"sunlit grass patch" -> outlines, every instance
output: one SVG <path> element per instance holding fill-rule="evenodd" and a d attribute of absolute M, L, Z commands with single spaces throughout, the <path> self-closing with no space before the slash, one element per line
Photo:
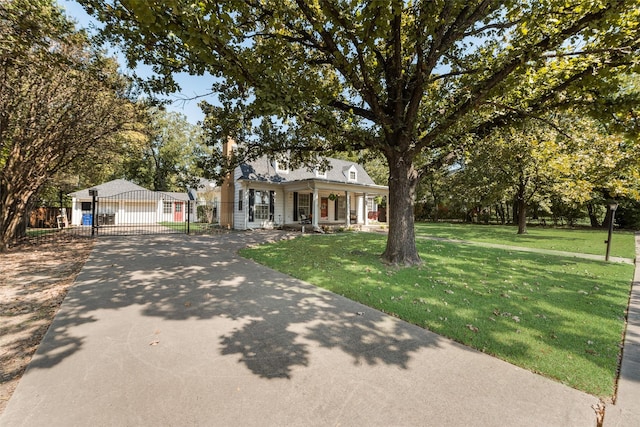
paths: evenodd
<path fill-rule="evenodd" d="M 384 236 L 360 233 L 345 235 L 309 236 L 243 250 L 242 254 L 268 266 L 393 315 L 490 354 L 597 396 L 612 396 L 626 308 L 633 270 L 633 265 L 611 263 L 479 247 L 429 240 L 418 240 L 418 250 L 425 264 L 418 267 L 404 268 L 391 267 L 381 263 L 379 257 L 385 246 Z"/>
<path fill-rule="evenodd" d="M 417 237 L 436 237 L 516 246 L 600 255 L 605 255 L 606 247 L 604 242 L 607 238 L 607 230 L 599 229 L 577 229 L 542 227 L 528 227 L 528 234 L 518 235 L 516 226 L 507 226 L 455 223 L 428 223 L 416 223 L 415 229 Z M 633 231 L 617 231 L 613 232 L 610 255 L 616 257 L 635 258 L 635 240 Z"/>

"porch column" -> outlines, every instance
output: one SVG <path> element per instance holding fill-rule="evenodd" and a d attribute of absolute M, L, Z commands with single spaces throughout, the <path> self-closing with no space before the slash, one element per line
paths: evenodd
<path fill-rule="evenodd" d="M 345 191 L 346 199 L 346 226 L 349 227 L 350 225 L 350 193 L 349 191 Z"/>
<path fill-rule="evenodd" d="M 250 208 L 249 203 L 249 192 L 248 183 L 242 183 L 243 193 L 243 216 L 242 214 L 244 225 L 244 229 L 246 230 L 248 229 L 249 211 Z M 229 227 L 233 228 L 234 223 L 235 209 L 235 203 L 232 202 L 231 210 L 230 208 L 231 217 L 228 221 Z M 232 201 L 234 200 L 232 197 Z"/>
<path fill-rule="evenodd" d="M 287 221 L 286 222 L 287 204 L 287 193 L 285 189 L 283 187 L 282 192 L 282 198 L 283 202 L 282 209 L 282 216 L 278 218 L 280 220 L 277 222 L 281 223 L 279 225 L 281 228 Z"/>
<path fill-rule="evenodd" d="M 77 209 L 77 201 L 76 197 L 72 197 L 71 225 L 81 225 L 81 221 L 82 215 L 81 209 Z M 78 221 L 78 218 L 80 218 L 80 221 Z"/>
<path fill-rule="evenodd" d="M 363 196 L 363 201 L 364 221 L 364 225 L 367 226 L 369 225 L 368 212 L 368 202 L 367 197 L 368 197 L 367 193 L 364 193 Z"/>
<path fill-rule="evenodd" d="M 319 222 L 318 221 L 319 212 L 318 205 L 319 205 L 318 190 L 319 189 L 315 188 L 313 190 L 312 212 L 312 224 L 313 228 L 318 227 Z"/>

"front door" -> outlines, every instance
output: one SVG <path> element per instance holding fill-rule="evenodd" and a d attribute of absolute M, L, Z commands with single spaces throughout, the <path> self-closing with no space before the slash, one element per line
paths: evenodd
<path fill-rule="evenodd" d="M 183 220 L 183 202 L 175 202 L 174 218 L 174 222 L 182 222 Z"/>
<path fill-rule="evenodd" d="M 321 200 L 321 212 L 320 214 L 321 218 L 328 218 L 328 198 L 324 197 L 322 197 Z"/>

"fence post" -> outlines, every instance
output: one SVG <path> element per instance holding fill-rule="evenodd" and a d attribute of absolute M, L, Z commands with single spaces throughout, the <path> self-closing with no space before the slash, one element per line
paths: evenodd
<path fill-rule="evenodd" d="M 97 223 L 96 206 L 97 202 L 98 190 L 96 189 L 89 189 L 89 193 L 92 197 L 92 212 L 91 225 L 92 229 L 91 232 L 91 236 L 94 237 L 97 231 Z"/>
<path fill-rule="evenodd" d="M 187 235 L 190 235 L 190 231 L 191 209 L 191 200 L 188 200 L 187 203 Z"/>

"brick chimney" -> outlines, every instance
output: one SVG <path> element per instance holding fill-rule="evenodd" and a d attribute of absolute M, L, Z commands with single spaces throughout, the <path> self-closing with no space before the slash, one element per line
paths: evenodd
<path fill-rule="evenodd" d="M 220 227 L 233 228 L 234 223 L 235 199 L 234 201 L 235 191 L 235 185 L 233 171 L 225 176 L 224 180 L 221 185 L 221 191 L 220 222 Z M 233 151 L 236 144 L 231 138 L 227 138 L 222 147 L 223 155 L 227 158 L 231 158 L 233 155 Z"/>

